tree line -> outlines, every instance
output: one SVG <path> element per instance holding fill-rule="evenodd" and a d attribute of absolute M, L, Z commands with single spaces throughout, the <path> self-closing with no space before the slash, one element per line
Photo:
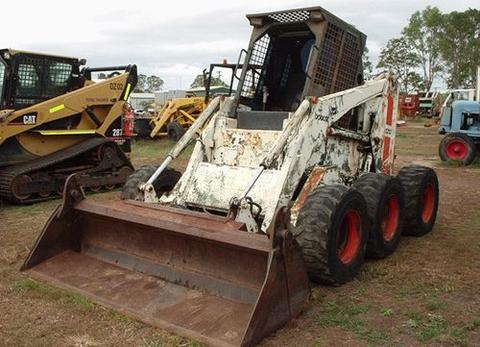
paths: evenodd
<path fill-rule="evenodd" d="M 476 84 L 476 74 L 477 68 L 480 64 L 480 11 L 476 9 L 469 9 L 463 12 L 442 13 L 437 7 L 428 6 L 423 11 L 417 11 L 411 16 L 407 25 L 402 31 L 400 37 L 390 39 L 381 50 L 378 63 L 376 67 L 379 70 L 392 70 L 397 76 L 403 91 L 408 92 L 415 90 L 430 90 L 433 82 L 436 78 L 441 78 L 449 88 L 474 88 Z M 365 66 L 367 74 L 373 72 L 373 66 L 364 55 Z"/>
<path fill-rule="evenodd" d="M 143 74 L 139 74 L 136 88 L 135 88 L 134 92 L 139 93 L 151 93 L 162 90 L 164 84 L 164 80 L 157 76 L 153 75 L 148 76 Z M 199 73 L 189 87 L 194 88 L 204 87 L 204 75 Z M 220 72 L 218 72 L 216 77 L 212 77 L 211 82 L 211 86 L 228 86 L 221 78 Z"/>

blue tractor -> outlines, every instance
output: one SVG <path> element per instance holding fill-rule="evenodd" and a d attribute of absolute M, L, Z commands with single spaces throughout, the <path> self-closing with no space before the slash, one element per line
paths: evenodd
<path fill-rule="evenodd" d="M 464 165 L 469 165 L 474 161 L 479 151 L 480 139 L 480 101 L 457 100 L 452 102 L 451 105 L 443 108 L 441 123 L 439 129 L 439 133 L 446 136 L 443 138 L 439 146 L 439 155 L 442 161 L 451 161 L 460 163 Z"/>

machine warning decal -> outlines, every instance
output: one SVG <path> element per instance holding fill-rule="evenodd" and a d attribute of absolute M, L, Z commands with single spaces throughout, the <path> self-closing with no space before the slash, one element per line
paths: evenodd
<path fill-rule="evenodd" d="M 55 106 L 49 109 L 49 113 L 51 114 L 59 111 L 64 109 L 65 107 L 64 103 L 59 105 Z"/>

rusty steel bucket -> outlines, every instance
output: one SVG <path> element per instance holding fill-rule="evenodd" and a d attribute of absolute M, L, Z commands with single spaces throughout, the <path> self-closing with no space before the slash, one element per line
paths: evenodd
<path fill-rule="evenodd" d="M 67 180 L 63 202 L 49 219 L 22 268 L 32 277 L 84 295 L 94 301 L 156 326 L 210 345 L 219 346 L 249 346 L 254 345 L 299 314 L 304 306 L 310 293 L 308 279 L 299 247 L 286 229 L 283 211 L 277 213 L 276 222 L 269 232 L 269 236 L 244 232 L 244 225 L 225 218 L 202 213 L 128 201 L 93 202 L 86 200 L 75 176 Z"/>

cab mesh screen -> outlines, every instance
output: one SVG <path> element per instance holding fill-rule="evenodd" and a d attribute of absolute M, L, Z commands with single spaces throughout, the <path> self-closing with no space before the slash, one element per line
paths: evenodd
<path fill-rule="evenodd" d="M 347 89 L 355 86 L 358 72 L 359 62 L 362 52 L 360 52 L 360 39 L 349 32 L 344 30 L 332 23 L 328 23 L 326 33 L 318 56 L 313 83 L 324 87 L 326 93 L 331 93 Z"/>
<path fill-rule="evenodd" d="M 250 60 L 248 65 L 252 68 L 247 71 L 244 82 L 242 88 L 241 96 L 247 98 L 253 99 L 259 89 L 260 91 L 262 87 L 262 79 L 263 67 L 268 58 L 270 50 L 270 36 L 266 34 L 256 41 L 252 52 Z"/>

